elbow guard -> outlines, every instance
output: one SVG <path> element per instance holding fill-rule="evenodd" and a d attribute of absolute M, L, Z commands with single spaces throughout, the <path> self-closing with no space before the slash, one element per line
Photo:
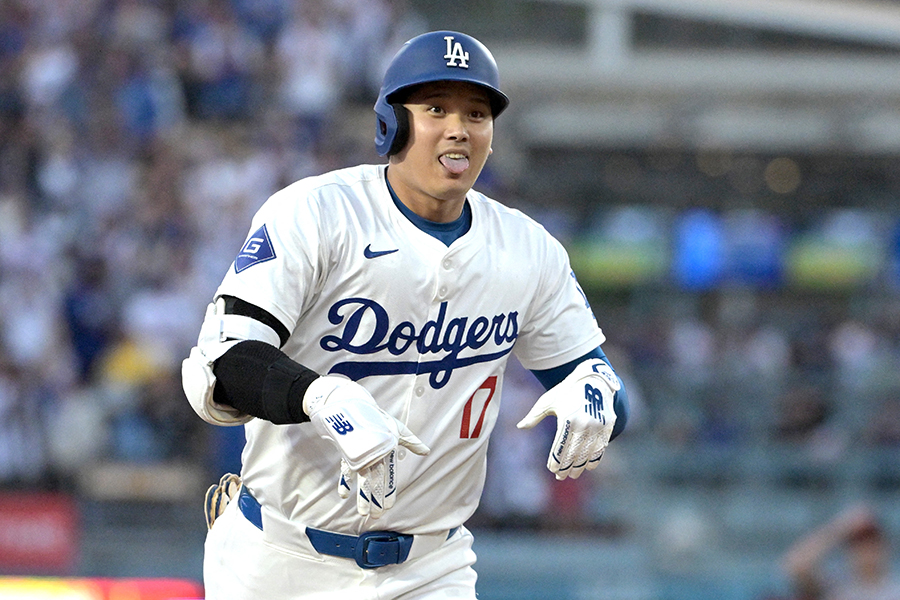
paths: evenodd
<path fill-rule="evenodd" d="M 239 315 L 225 314 L 224 300 L 220 298 L 208 306 L 197 344 L 191 351 L 189 357 L 182 362 L 182 385 L 186 396 L 195 412 L 204 420 L 215 425 L 238 425 L 248 422 L 253 416 L 228 405 L 217 403 L 214 397 L 216 382 L 213 366 L 216 360 L 241 341 L 248 339 L 260 340 L 276 345 L 280 342 L 278 334 L 269 327 L 253 319 Z"/>

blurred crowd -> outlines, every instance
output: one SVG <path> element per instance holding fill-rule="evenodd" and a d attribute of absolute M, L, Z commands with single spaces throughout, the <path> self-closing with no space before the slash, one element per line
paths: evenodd
<path fill-rule="evenodd" d="M 401 0 L 1 0 L 0 5 L 0 375 L 0 487 L 71 487 L 82 467 L 103 460 L 149 463 L 178 460 L 206 461 L 210 471 L 218 471 L 215 434 L 189 408 L 180 387 L 180 362 L 195 342 L 204 308 L 244 239 L 253 212 L 273 191 L 304 176 L 347 164 L 376 160 L 371 142 L 372 106 L 384 67 L 403 40 L 428 29 L 423 17 Z M 820 298 L 728 290 L 692 294 L 654 288 L 591 301 L 610 340 L 607 352 L 628 383 L 634 411 L 627 437 L 641 435 L 678 447 L 737 447 L 759 439 L 805 445 L 815 460 L 829 461 L 855 442 L 900 448 L 900 309 L 889 291 L 869 301 L 811 304 Z M 557 516 L 582 509 L 578 488 L 549 488 L 543 466 L 548 440 L 514 432 L 514 425 L 540 391 L 525 372 L 509 375 L 507 420 L 499 423 L 485 508 L 489 515 L 538 517 L 556 493 Z M 555 220 L 546 207 L 540 207 L 549 225 Z M 869 409 L 855 410 L 861 397 Z"/>
<path fill-rule="evenodd" d="M 371 107 L 385 64 L 404 40 L 426 29 L 423 20 L 399 0 L 4 0 L 0 5 L 0 296 L 4 307 L 0 330 L 0 486 L 68 485 L 80 466 L 100 459 L 148 462 L 203 456 L 205 430 L 186 406 L 179 383 L 180 360 L 194 343 L 205 305 L 245 237 L 251 215 L 268 195 L 292 180 L 352 160 L 369 150 L 334 133 L 356 105 Z"/>

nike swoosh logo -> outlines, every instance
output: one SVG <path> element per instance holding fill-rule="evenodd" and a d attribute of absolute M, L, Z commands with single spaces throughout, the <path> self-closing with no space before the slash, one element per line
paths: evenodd
<path fill-rule="evenodd" d="M 370 259 L 376 258 L 382 256 L 393 253 L 398 251 L 400 249 L 395 249 L 379 251 L 373 251 L 371 248 L 371 243 L 364 249 L 364 254 L 365 258 Z"/>

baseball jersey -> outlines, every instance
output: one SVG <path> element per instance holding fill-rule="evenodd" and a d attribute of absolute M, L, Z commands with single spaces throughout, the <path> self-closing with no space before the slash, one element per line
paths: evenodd
<path fill-rule="evenodd" d="M 377 520 L 359 516 L 355 501 L 338 498 L 340 454 L 334 444 L 320 438 L 310 424 L 276 425 L 258 418 L 245 424 L 247 441 L 242 456 L 242 480 L 263 506 L 264 516 L 301 531 L 307 526 L 355 535 L 369 530 L 389 530 L 413 534 L 442 532 L 464 523 L 476 509 L 484 483 L 488 439 L 499 412 L 505 364 L 512 351 L 528 369 L 549 369 L 580 357 L 603 342 L 603 335 L 573 275 L 564 248 L 535 221 L 473 190 L 467 194 L 472 219 L 469 231 L 448 246 L 416 227 L 394 204 L 388 190 L 385 165 L 360 165 L 301 180 L 272 195 L 255 215 L 247 241 L 215 294 L 235 296 L 272 313 L 291 333 L 282 350 L 294 360 L 318 373 L 344 375 L 364 386 L 384 410 L 406 424 L 432 451 L 420 457 L 400 447 L 396 467 L 396 505 Z"/>

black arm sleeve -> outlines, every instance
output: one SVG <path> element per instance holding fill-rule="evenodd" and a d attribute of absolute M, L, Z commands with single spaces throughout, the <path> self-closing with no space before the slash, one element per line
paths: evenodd
<path fill-rule="evenodd" d="M 303 397 L 310 383 L 319 377 L 317 373 L 295 362 L 280 350 L 265 342 L 250 340 L 236 344 L 218 359 L 212 368 L 217 380 L 213 398 L 215 402 L 233 407 L 244 413 L 279 424 L 297 423 L 310 421 L 302 408 Z"/>

